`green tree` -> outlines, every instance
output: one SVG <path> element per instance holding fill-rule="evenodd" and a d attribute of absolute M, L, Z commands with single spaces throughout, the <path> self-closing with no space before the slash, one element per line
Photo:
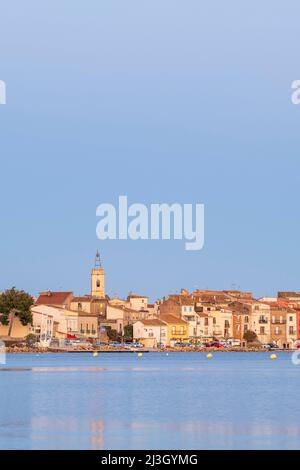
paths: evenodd
<path fill-rule="evenodd" d="M 120 341 L 120 337 L 121 338 L 117 331 L 113 329 L 109 326 L 106 326 L 106 329 L 107 335 L 110 341 Z"/>
<path fill-rule="evenodd" d="M 124 336 L 126 339 L 127 340 L 132 340 L 133 338 L 133 325 L 126 325 L 124 328 Z"/>
<path fill-rule="evenodd" d="M 35 344 L 37 341 L 37 336 L 33 334 L 28 334 L 25 339 L 26 339 L 26 343 L 29 345 Z"/>
<path fill-rule="evenodd" d="M 256 342 L 258 341 L 258 337 L 257 337 L 256 333 L 250 330 L 249 330 L 247 331 L 246 331 L 244 335 L 244 339 L 248 342 Z"/>
<path fill-rule="evenodd" d="M 17 290 L 14 287 L 0 294 L 0 322 L 6 326 L 9 322 L 9 316 L 12 314 L 18 317 L 23 325 L 31 324 L 32 320 L 32 316 L 30 308 L 33 304 L 33 298 L 29 294 L 22 290 L 21 291 Z"/>

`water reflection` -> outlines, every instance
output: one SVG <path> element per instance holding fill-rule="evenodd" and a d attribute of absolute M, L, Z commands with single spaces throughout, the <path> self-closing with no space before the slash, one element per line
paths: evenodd
<path fill-rule="evenodd" d="M 100 420 L 95 420 L 84 422 L 75 417 L 63 418 L 50 418 L 47 416 L 40 416 L 31 420 L 31 425 L 32 433 L 31 438 L 33 442 L 33 448 L 50 448 L 49 443 L 56 441 L 57 443 L 55 448 L 63 449 L 81 440 L 80 436 L 84 433 L 84 448 L 88 448 L 94 450 L 100 450 L 104 448 L 104 439 L 103 435 L 104 429 L 104 422 Z"/>
<path fill-rule="evenodd" d="M 194 421 L 161 423 L 154 421 L 135 421 L 129 422 L 118 420 L 107 421 L 99 420 L 83 421 L 76 418 L 50 418 L 46 416 L 32 418 L 31 423 L 33 448 L 51 448 L 52 443 L 56 442 L 55 448 L 67 448 L 80 442 L 80 435 L 85 435 L 82 448 L 97 450 L 105 449 L 105 436 L 109 436 L 109 443 L 108 448 L 118 448 L 120 442 L 124 442 L 124 437 L 126 433 L 126 440 L 131 443 L 132 448 L 149 448 L 149 442 L 155 441 L 155 436 L 167 436 L 170 441 L 174 440 L 174 435 L 181 436 L 181 443 L 197 443 L 199 448 L 214 448 L 213 444 L 217 441 L 219 448 L 225 448 L 236 443 L 236 436 L 246 438 L 251 448 L 251 442 L 257 442 L 259 438 L 277 436 L 286 436 L 290 438 L 300 438 L 300 425 L 295 424 L 282 426 L 274 423 L 254 424 L 247 424 L 237 425 L 233 423 L 219 422 L 204 422 Z M 244 448 L 243 439 L 239 448 Z M 186 444 L 180 447 L 185 448 Z"/>
<path fill-rule="evenodd" d="M 298 405 L 298 391 L 300 384 L 299 369 L 292 365 L 287 355 L 275 362 L 265 361 L 266 356 L 253 354 L 219 355 L 212 363 L 196 353 L 166 356 L 156 353 L 141 361 L 132 356 L 113 354 L 95 359 L 87 355 L 66 356 L 57 354 L 37 357 L 9 357 L 7 368 L 11 373 L 0 375 L 2 397 L 0 403 L 0 449 L 132 449 L 137 448 L 158 449 L 179 448 L 220 449 L 224 448 L 241 449 L 257 448 L 262 449 L 300 449 L 300 411 Z M 13 373 L 21 370 L 25 373 Z"/>

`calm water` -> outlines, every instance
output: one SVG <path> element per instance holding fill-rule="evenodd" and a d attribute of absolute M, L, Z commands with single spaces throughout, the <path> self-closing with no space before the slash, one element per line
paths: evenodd
<path fill-rule="evenodd" d="M 270 361 L 268 353 L 215 353 L 213 359 L 207 360 L 205 353 L 149 353 L 140 358 L 135 354 L 114 354 L 100 354 L 96 358 L 89 354 L 8 355 L 5 371 L 0 371 L 0 449 L 7 449 L 225 449 L 300 449 L 300 410 L 299 401 L 300 379 L 300 366 L 292 365 L 290 353 L 279 353 L 276 361 Z M 10 367 L 22 369 L 11 371 Z"/>

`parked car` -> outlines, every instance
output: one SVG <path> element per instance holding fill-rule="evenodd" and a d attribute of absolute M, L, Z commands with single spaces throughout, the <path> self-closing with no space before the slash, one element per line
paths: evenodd
<path fill-rule="evenodd" d="M 134 341 L 132 342 L 125 342 L 122 346 L 127 349 L 136 348 L 140 348 L 144 347 L 144 345 L 138 342 Z"/>
<path fill-rule="evenodd" d="M 144 348 L 144 345 L 142 343 L 138 342 L 133 342 L 132 345 L 133 348 Z"/>
<path fill-rule="evenodd" d="M 221 342 L 215 341 L 211 341 L 213 342 L 206 343 L 205 346 L 208 347 L 220 348 L 224 347 L 223 344 L 219 343 Z"/>
<path fill-rule="evenodd" d="M 230 338 L 226 341 L 227 347 L 240 347 L 241 345 L 241 341 L 238 339 Z"/>
<path fill-rule="evenodd" d="M 98 341 L 97 339 L 96 344 L 98 346 L 108 346 L 108 343 L 103 341 Z"/>
<path fill-rule="evenodd" d="M 268 349 L 279 349 L 279 346 L 275 343 L 269 342 L 271 343 L 265 343 L 263 344 L 263 348 Z"/>
<path fill-rule="evenodd" d="M 86 342 L 79 339 L 69 339 L 71 340 L 67 340 L 69 345 L 78 345 L 84 342 Z"/>
<path fill-rule="evenodd" d="M 109 344 L 109 346 L 116 347 L 116 348 L 119 347 L 119 348 L 123 346 L 123 344 L 117 341 L 110 341 Z"/>

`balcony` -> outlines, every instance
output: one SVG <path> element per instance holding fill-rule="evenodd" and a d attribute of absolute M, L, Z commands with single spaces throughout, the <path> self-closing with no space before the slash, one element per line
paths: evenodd
<path fill-rule="evenodd" d="M 274 320 L 273 322 L 272 320 L 272 324 L 280 324 L 281 325 L 286 324 L 286 320 Z"/>
<path fill-rule="evenodd" d="M 268 319 L 266 318 L 259 318 L 259 324 L 267 324 L 268 323 Z"/>
<path fill-rule="evenodd" d="M 222 335 L 222 330 L 217 328 L 218 329 L 213 329 L 213 334 L 214 336 L 218 336 Z"/>
<path fill-rule="evenodd" d="M 186 331 L 184 330 L 172 330 L 171 333 L 173 335 L 186 335 Z"/>

